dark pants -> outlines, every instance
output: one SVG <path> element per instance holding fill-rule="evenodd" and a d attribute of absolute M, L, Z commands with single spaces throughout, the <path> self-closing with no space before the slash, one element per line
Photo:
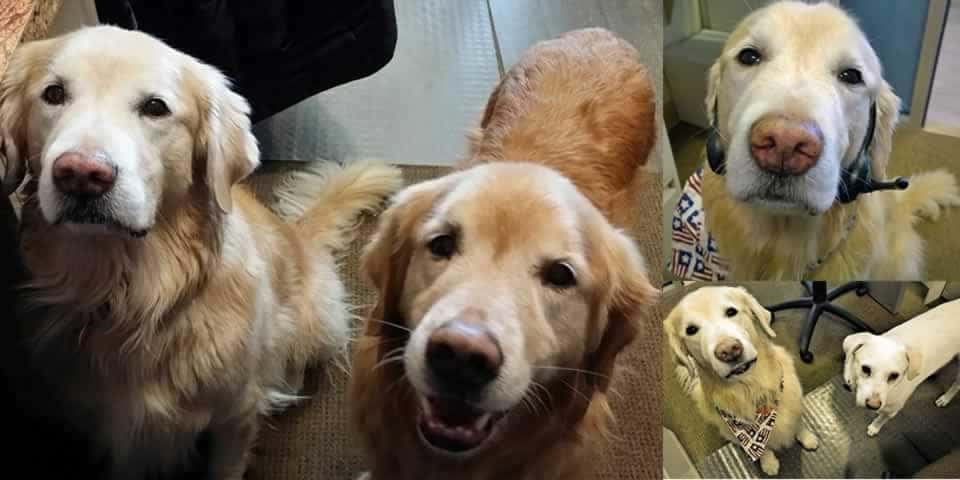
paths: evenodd
<path fill-rule="evenodd" d="M 95 0 L 101 22 L 139 30 L 161 38 L 172 46 L 220 69 L 234 81 L 236 89 L 251 103 L 255 123 L 322 91 L 376 73 L 392 59 L 397 39 L 397 28 L 393 0 Z"/>

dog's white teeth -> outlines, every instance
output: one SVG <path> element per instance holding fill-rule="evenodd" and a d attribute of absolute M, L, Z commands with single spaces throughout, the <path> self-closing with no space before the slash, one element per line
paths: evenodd
<path fill-rule="evenodd" d="M 477 430 L 477 431 L 481 431 L 485 430 L 485 429 L 492 417 L 492 414 L 486 413 L 478 418 L 474 423 L 473 428 Z"/>

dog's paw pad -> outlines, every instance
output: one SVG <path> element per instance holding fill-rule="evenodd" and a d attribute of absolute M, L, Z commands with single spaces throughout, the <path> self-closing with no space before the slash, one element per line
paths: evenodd
<path fill-rule="evenodd" d="M 771 455 L 765 455 L 760 459 L 761 467 L 762 471 L 769 476 L 774 476 L 778 475 L 780 466 L 780 462 L 775 456 Z"/>
<path fill-rule="evenodd" d="M 802 447 L 807 450 L 812 451 L 816 450 L 819 446 L 819 440 L 816 436 L 809 432 L 805 434 L 801 434 L 798 439 Z"/>

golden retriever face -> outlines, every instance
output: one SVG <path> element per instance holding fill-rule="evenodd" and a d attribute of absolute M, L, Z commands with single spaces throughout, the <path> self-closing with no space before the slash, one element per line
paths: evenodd
<path fill-rule="evenodd" d="M 0 123 L 7 159 L 6 187 L 17 187 L 24 162 L 37 180 L 38 203 L 46 222 L 62 225 L 78 234 L 103 234 L 142 237 L 153 227 L 164 205 L 175 208 L 194 187 L 203 188 L 224 211 L 230 208 L 229 188 L 256 168 L 259 153 L 254 137 L 249 133 L 248 106 L 243 98 L 231 92 L 225 78 L 218 71 L 174 50 L 153 37 L 141 33 L 105 26 L 86 28 L 58 38 L 23 45 L 16 52 L 0 88 Z"/>
<path fill-rule="evenodd" d="M 404 348 L 386 354 L 402 360 L 406 376 L 417 393 L 422 412 L 419 424 L 422 439 L 433 451 L 446 455 L 468 456 L 496 437 L 500 422 L 533 391 L 574 369 L 586 370 L 598 377 L 609 377 L 613 357 L 635 336 L 635 311 L 649 303 L 653 295 L 640 254 L 627 236 L 614 229 L 566 177 L 538 164 L 512 163 L 488 164 L 411 187 L 399 195 L 384 216 L 380 231 L 365 256 L 365 270 L 381 291 L 385 319 L 411 329 Z"/>
<path fill-rule="evenodd" d="M 872 104 L 877 104 L 876 129 L 870 151 L 874 176 L 883 176 L 900 102 L 883 78 L 880 64 L 866 37 L 851 18 L 838 8 L 825 3 L 814 5 L 790 1 L 774 3 L 749 15 L 728 39 L 721 55 L 711 68 L 706 108 L 723 141 L 726 154 L 726 187 L 731 197 L 780 214 L 821 214 L 833 204 L 841 179 L 841 169 L 850 168 L 857 158 L 867 132 Z"/>
<path fill-rule="evenodd" d="M 666 336 L 676 358 L 685 365 L 700 372 L 712 373 L 714 377 L 730 382 L 742 381 L 750 374 L 757 362 L 762 343 L 768 341 L 758 333 L 757 325 L 770 337 L 776 337 L 770 325 L 771 319 L 770 313 L 765 309 L 742 287 L 703 287 L 688 294 L 680 301 L 665 321 Z"/>

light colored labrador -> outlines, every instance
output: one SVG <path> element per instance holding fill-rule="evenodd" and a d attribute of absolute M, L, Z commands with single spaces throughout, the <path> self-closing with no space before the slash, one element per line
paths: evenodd
<path fill-rule="evenodd" d="M 763 408 L 776 410 L 775 423 L 759 460 L 762 471 L 769 475 L 779 474 L 779 462 L 775 453 L 791 447 L 798 441 L 807 450 L 817 449 L 819 439 L 801 423 L 803 391 L 792 358 L 786 350 L 772 341 L 776 335 L 770 324 L 772 315 L 743 287 L 706 286 L 685 295 L 664 321 L 664 331 L 675 361 L 678 380 L 695 402 L 701 415 L 731 442 L 741 444 L 741 440 L 729 426 L 723 415 L 727 414 L 753 424 Z"/>
<path fill-rule="evenodd" d="M 857 181 L 841 174 L 845 171 L 863 173 L 867 165 L 873 178 L 885 179 L 901 102 L 885 79 L 880 62 L 863 32 L 845 11 L 827 3 L 812 4 L 784 0 L 754 11 L 737 26 L 710 70 L 706 109 L 720 139 L 726 172 L 721 176 L 705 167 L 703 201 L 707 228 L 717 242 L 720 254 L 730 265 L 730 278 L 742 280 L 813 279 L 841 280 L 864 279 L 906 280 L 924 277 L 924 241 L 913 227 L 919 215 L 936 219 L 942 207 L 960 204 L 955 178 L 944 169 L 915 174 L 907 190 L 864 193 L 848 204 L 839 202 L 840 192 L 850 190 Z M 876 124 L 869 138 L 871 116 Z"/>
<path fill-rule="evenodd" d="M 866 430 L 869 436 L 876 436 L 888 421 L 899 413 L 918 386 L 955 358 L 960 363 L 960 300 L 953 300 L 931 309 L 903 323 L 881 335 L 864 332 L 849 335 L 842 341 L 845 355 L 844 370 L 845 387 L 855 392 L 857 405 L 876 411 L 877 415 Z M 934 402 L 940 407 L 946 407 L 960 391 L 960 368 L 951 387 Z"/>

